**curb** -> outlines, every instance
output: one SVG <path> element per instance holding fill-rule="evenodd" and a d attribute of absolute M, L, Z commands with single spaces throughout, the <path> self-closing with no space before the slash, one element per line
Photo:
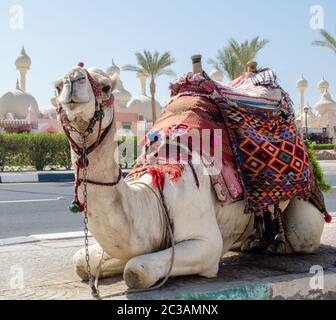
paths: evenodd
<path fill-rule="evenodd" d="M 324 274 L 323 288 L 317 288 L 313 274 L 292 274 L 281 276 L 277 276 L 263 279 L 260 281 L 226 283 L 221 281 L 216 283 L 204 284 L 195 286 L 191 285 L 176 289 L 171 289 L 138 294 L 131 294 L 111 298 L 114 299 L 139 300 L 233 300 L 301 300 L 336 299 L 336 269 L 328 269 Z"/>
<path fill-rule="evenodd" d="M 35 172 L 37 173 L 6 173 L 0 174 L 0 183 L 32 183 L 55 182 L 73 182 L 75 181 L 75 177 L 74 173 L 69 172 L 47 173 L 41 173 Z"/>
<path fill-rule="evenodd" d="M 84 238 L 84 233 L 85 232 L 81 231 L 79 232 L 57 233 L 53 234 L 31 235 L 32 236 L 21 237 L 2 239 L 0 239 L 0 247 L 3 246 L 9 246 L 23 244 L 37 243 L 38 242 L 46 241 L 67 240 Z M 91 237 L 90 232 L 89 235 Z"/>
<path fill-rule="evenodd" d="M 54 183 L 61 182 L 75 182 L 75 174 L 72 172 L 57 172 L 53 173 L 39 172 L 28 172 L 26 173 L 6 173 L 0 174 L 0 184 L 11 183 L 51 183 L 56 182 Z M 123 170 L 123 174 L 124 178 L 128 175 L 129 170 Z"/>

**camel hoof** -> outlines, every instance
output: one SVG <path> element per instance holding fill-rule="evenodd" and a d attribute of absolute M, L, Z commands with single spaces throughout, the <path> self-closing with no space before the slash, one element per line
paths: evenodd
<path fill-rule="evenodd" d="M 278 241 L 280 242 L 275 242 L 270 245 L 266 250 L 266 254 L 273 255 L 286 255 L 291 253 L 291 251 L 286 243 L 287 242 Z"/>
<path fill-rule="evenodd" d="M 124 279 L 125 281 L 127 286 L 131 289 L 144 289 L 145 287 L 145 281 L 142 273 L 135 269 L 129 269 L 125 271 L 124 275 Z"/>
<path fill-rule="evenodd" d="M 249 239 L 242 245 L 241 250 L 244 253 L 259 253 L 265 250 L 265 245 L 263 241 L 256 239 Z"/>
<path fill-rule="evenodd" d="M 276 254 L 279 255 L 285 255 L 286 253 L 286 244 L 283 242 L 279 242 L 276 246 Z"/>

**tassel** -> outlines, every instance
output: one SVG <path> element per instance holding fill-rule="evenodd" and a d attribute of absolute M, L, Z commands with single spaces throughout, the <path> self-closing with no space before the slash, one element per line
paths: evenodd
<path fill-rule="evenodd" d="M 325 222 L 329 224 L 330 223 L 332 222 L 333 218 L 329 213 L 325 213 Z"/>
<path fill-rule="evenodd" d="M 77 202 L 78 201 L 73 201 L 71 205 L 69 207 L 69 211 L 72 213 L 76 214 L 84 211 L 84 203 L 83 203 L 79 201 Z"/>
<path fill-rule="evenodd" d="M 165 177 L 164 173 L 159 169 L 153 167 L 149 169 L 149 172 L 152 178 L 152 183 L 154 187 L 159 189 L 162 190 L 164 189 Z"/>

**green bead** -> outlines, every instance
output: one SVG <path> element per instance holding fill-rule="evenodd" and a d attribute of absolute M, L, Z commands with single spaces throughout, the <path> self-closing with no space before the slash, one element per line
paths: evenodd
<path fill-rule="evenodd" d="M 102 111 L 97 111 L 95 114 L 95 118 L 98 120 L 103 120 L 105 117 L 105 113 Z"/>
<path fill-rule="evenodd" d="M 75 214 L 80 212 L 80 208 L 78 204 L 74 203 L 69 206 L 69 210 L 70 212 Z"/>

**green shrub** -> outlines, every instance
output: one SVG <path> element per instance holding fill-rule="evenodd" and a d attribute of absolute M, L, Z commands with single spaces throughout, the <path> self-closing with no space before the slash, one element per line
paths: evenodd
<path fill-rule="evenodd" d="M 320 188 L 323 192 L 330 192 L 331 190 L 331 186 L 326 182 L 324 174 L 316 158 L 314 150 L 314 145 L 308 140 L 306 140 L 305 143 L 307 147 L 309 157 L 312 164 L 314 168 L 314 173 L 317 180 L 317 182 Z"/>
<path fill-rule="evenodd" d="M 335 144 L 319 144 L 315 145 L 312 145 L 314 150 L 318 151 L 323 150 L 334 150 L 336 146 Z"/>
<path fill-rule="evenodd" d="M 21 168 L 26 167 L 34 167 L 36 170 L 41 171 L 46 167 L 53 167 L 71 169 L 71 156 L 69 144 L 64 134 L 58 134 L 39 133 L 35 134 L 0 134 L 0 167 L 17 167 Z"/>

